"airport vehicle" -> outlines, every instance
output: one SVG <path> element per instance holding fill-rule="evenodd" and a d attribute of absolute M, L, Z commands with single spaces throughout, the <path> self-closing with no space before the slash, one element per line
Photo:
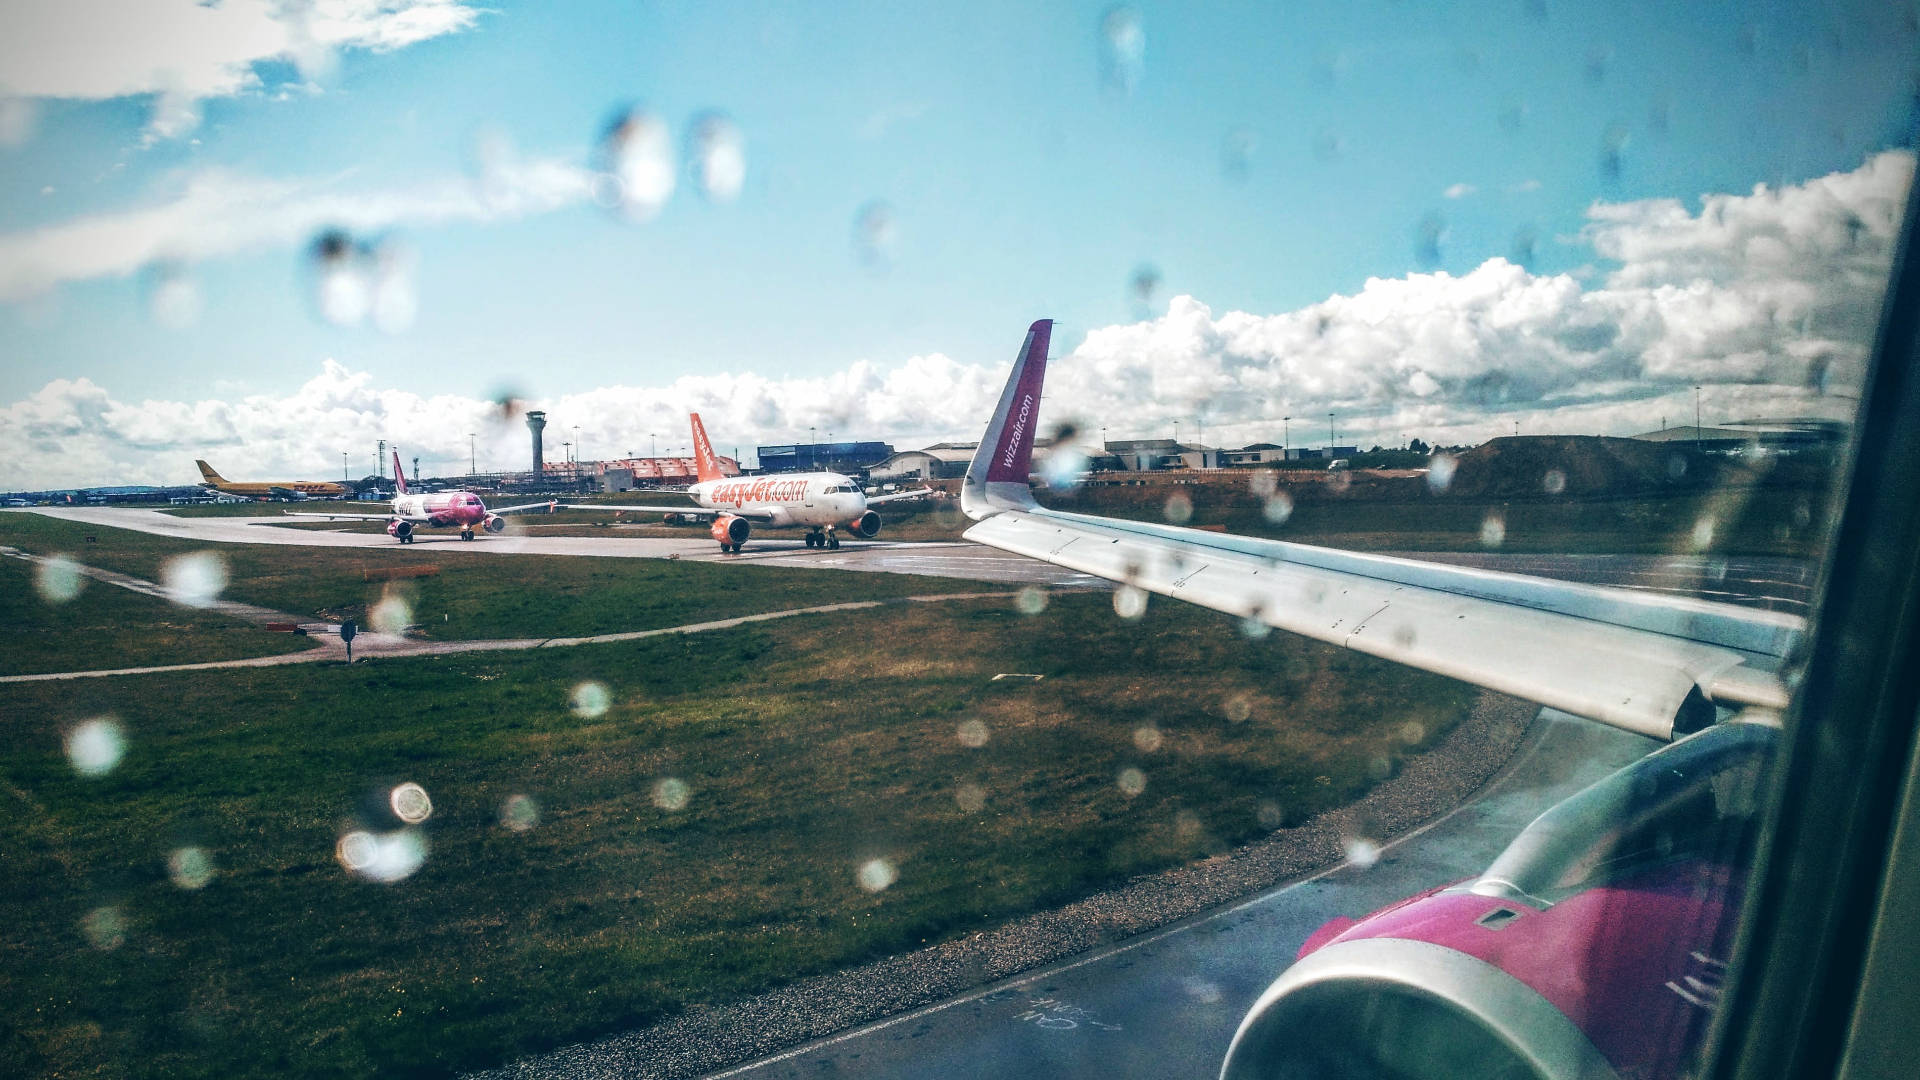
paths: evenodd
<path fill-rule="evenodd" d="M 860 540 L 878 536 L 882 521 L 870 507 L 883 503 L 916 498 L 929 494 L 927 488 L 870 497 L 855 479 L 832 471 L 729 478 L 723 471 L 698 413 L 691 413 L 690 422 L 698 481 L 685 491 L 698 506 L 611 505 L 612 510 L 669 514 L 677 521 L 707 521 L 723 553 L 740 553 L 755 523 L 776 528 L 805 527 L 807 547 L 838 549 L 842 529 Z M 611 504 L 568 504 L 563 508 L 605 510 Z"/>
<path fill-rule="evenodd" d="M 1893 809 L 1911 745 L 1914 677 L 1905 661 L 1911 617 L 1864 579 L 1850 600 L 1894 621 L 1896 643 L 1867 626 L 1841 624 L 1814 642 L 1803 619 L 1715 604 L 1048 510 L 1030 492 L 1031 456 L 1051 323 L 1031 326 L 963 486 L 963 510 L 976 521 L 965 538 L 1112 580 L 1125 592 L 1160 594 L 1495 689 L 1673 744 L 1544 812 L 1478 877 L 1433 888 L 1357 920 L 1337 918 L 1314 933 L 1239 1026 L 1222 1077 L 1421 1075 L 1548 1077 L 1670 1076 L 1696 1069 L 1718 1018 L 1720 1067 L 1772 1068 L 1770 1053 L 1834 1063 L 1848 1046 L 1832 1031 L 1808 1037 L 1809 1019 L 1850 1005 L 1871 960 L 1885 981 L 1912 961 L 1889 951 L 1911 935 L 1897 920 L 1916 892 L 1909 860 L 1902 891 L 1882 897 L 1881 862 L 1895 842 Z M 1852 797 L 1829 730 L 1815 738 L 1799 727 L 1803 771 L 1786 782 L 1847 828 L 1836 853 L 1806 829 L 1807 806 L 1776 815 L 1777 841 L 1801 837 L 1752 878 L 1772 766 L 1798 658 L 1813 650 L 1804 685 L 1855 700 L 1874 720 L 1854 735 L 1892 738 L 1892 760 L 1868 769 L 1873 801 Z M 1915 454 L 1911 356 L 1919 278 L 1909 270 L 1890 306 L 1880 366 L 1882 429 L 1866 426 L 1862 452 Z M 1909 528 L 1889 541 L 1861 531 L 1900 512 L 1884 492 L 1855 492 L 1854 540 L 1884 548 L 1838 580 L 1909 574 L 1917 544 Z M 1892 1041 L 1900 1009 L 1862 994 L 1856 1019 Z M 1835 901 L 1806 874 L 1817 866 L 1851 889 Z M 1742 950 L 1765 954 L 1740 982 Z M 1873 920 L 1872 944 L 1845 912 Z M 1744 931 L 1735 919 L 1752 893 L 1755 901 Z M 1755 1012 L 1730 1016 L 1722 1004 L 1737 1000 Z M 1892 1061 L 1883 1043 L 1858 1051 Z M 1816 796 L 1814 771 L 1833 787 Z M 1796 917 L 1818 927 L 1807 941 Z"/>
<path fill-rule="evenodd" d="M 344 497 L 352 494 L 352 489 L 343 484 L 325 481 L 238 482 L 225 480 L 206 460 L 195 460 L 203 479 L 203 486 L 218 492 L 249 498 L 294 501 L 316 498 Z"/>
<path fill-rule="evenodd" d="M 489 510 L 479 495 L 463 490 L 424 494 L 410 494 L 398 450 L 393 453 L 395 492 L 389 513 L 384 515 L 337 513 L 287 512 L 289 516 L 334 520 L 351 519 L 385 521 L 388 534 L 404 544 L 413 542 L 417 527 L 459 528 L 461 540 L 473 541 L 478 530 L 499 534 L 506 526 L 502 515 L 539 511 L 550 512 L 556 503 L 547 501 Z"/>

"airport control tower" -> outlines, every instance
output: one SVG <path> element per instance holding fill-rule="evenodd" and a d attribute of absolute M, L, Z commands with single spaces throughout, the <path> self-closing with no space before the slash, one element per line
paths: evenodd
<path fill-rule="evenodd" d="M 546 425 L 546 419 L 543 411 L 531 411 L 526 414 L 526 423 L 532 434 L 532 470 L 536 478 L 544 476 L 543 449 L 543 430 Z"/>

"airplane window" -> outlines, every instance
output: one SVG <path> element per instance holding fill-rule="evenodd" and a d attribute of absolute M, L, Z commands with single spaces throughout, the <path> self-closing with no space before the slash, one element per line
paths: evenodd
<path fill-rule="evenodd" d="M 1899 486 L 1908 469 L 1872 453 L 1904 310 L 1889 286 L 1911 242 L 1920 12 L 1912 2 L 1596 7 L 1547 1 L 783 7 L 30 0 L 0 9 L 0 789 L 1 1075 L 855 1076 L 1722 1075 L 1761 985 L 1742 973 L 1790 856 L 1819 832 L 1809 733 L 1867 737 L 1868 720 L 1811 699 L 1851 498 Z M 1862 776 L 1907 752 L 1874 726 Z M 1871 998 L 1861 972 L 1827 996 Z"/>

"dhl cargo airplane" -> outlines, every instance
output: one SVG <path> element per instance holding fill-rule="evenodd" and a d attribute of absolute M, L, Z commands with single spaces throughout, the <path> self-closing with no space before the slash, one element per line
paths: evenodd
<path fill-rule="evenodd" d="M 418 495 L 409 494 L 399 453 L 395 449 L 393 459 L 396 494 L 388 514 L 324 513 L 287 511 L 288 516 L 330 519 L 385 520 L 388 534 L 403 543 L 412 543 L 416 527 L 459 528 L 462 541 L 474 540 L 477 527 L 496 534 L 506 528 L 502 515 L 534 511 L 550 511 L 557 504 L 547 501 L 489 510 L 477 494 L 467 491 L 457 491 Z"/>
<path fill-rule="evenodd" d="M 1033 323 L 961 489 L 967 539 L 1454 678 L 1672 744 L 1541 814 L 1480 876 L 1435 888 L 1357 920 L 1337 919 L 1318 930 L 1240 1024 L 1221 1075 L 1228 1080 L 1272 1076 L 1452 1074 L 1603 1077 L 1677 1075 L 1700 1044 L 1732 952 L 1733 920 L 1746 886 L 1765 769 L 1789 695 L 1779 667 L 1807 633 L 1802 618 L 1753 609 L 1046 509 L 1035 503 L 1029 481 L 1051 322 Z M 1467 1055 L 1449 1064 L 1420 1059 L 1435 1046 Z"/>
<path fill-rule="evenodd" d="M 808 547 L 838 548 L 840 529 L 864 540 L 877 536 L 882 522 L 870 506 L 927 495 L 928 488 L 869 498 L 855 479 L 832 471 L 762 476 L 726 477 L 698 413 L 691 413 L 690 422 L 698 482 L 685 491 L 698 506 L 641 506 L 621 504 L 568 504 L 561 508 L 662 513 L 698 520 L 711 520 L 710 532 L 724 553 L 739 553 L 751 533 L 751 523 L 809 529 L 805 541 Z"/>
<path fill-rule="evenodd" d="M 205 460 L 195 460 L 203 479 L 203 485 L 223 493 L 250 498 L 291 500 L 342 496 L 351 494 L 353 490 L 342 484 L 323 481 L 256 482 L 251 483 L 226 481 Z"/>

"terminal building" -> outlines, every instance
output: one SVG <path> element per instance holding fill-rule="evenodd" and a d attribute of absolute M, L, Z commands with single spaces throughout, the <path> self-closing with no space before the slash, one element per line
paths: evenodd
<path fill-rule="evenodd" d="M 842 441 L 838 442 L 760 446 L 756 448 L 759 470 L 764 473 L 829 471 L 850 474 L 863 472 L 870 466 L 894 455 L 894 448 L 888 443 L 873 441 Z"/>

